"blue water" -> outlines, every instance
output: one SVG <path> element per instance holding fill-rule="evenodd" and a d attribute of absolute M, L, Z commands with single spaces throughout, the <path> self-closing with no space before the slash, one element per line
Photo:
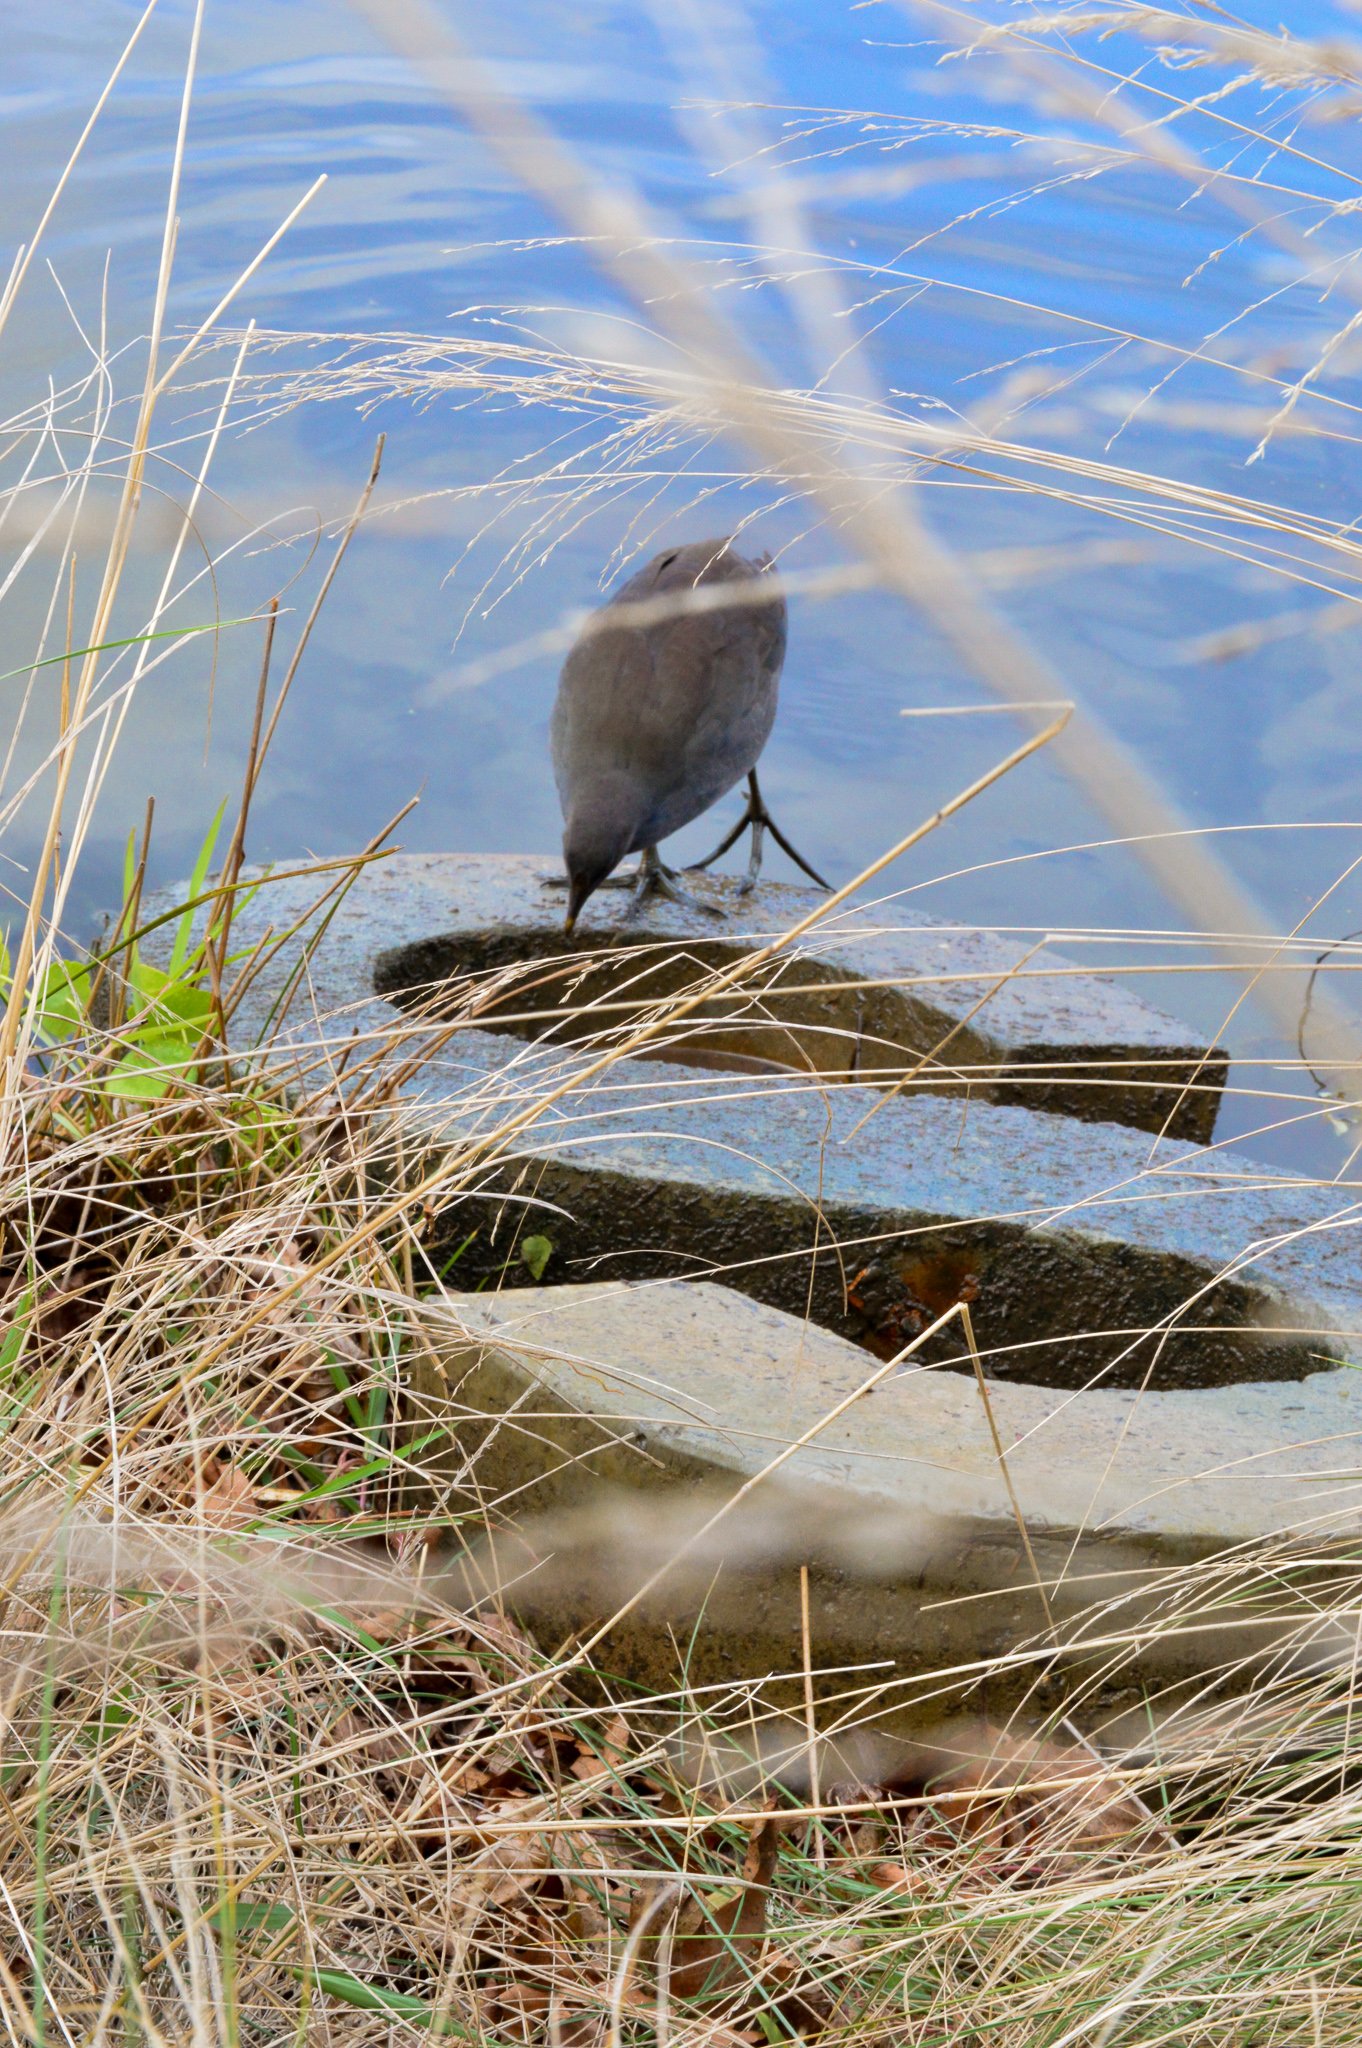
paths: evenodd
<path fill-rule="evenodd" d="M 1006 204 L 1052 169 L 998 138 L 840 129 L 821 158 L 791 139 L 792 108 L 1037 128 L 1038 115 L 995 63 L 938 65 L 924 24 L 893 8 L 849 9 L 835 0 L 763 0 L 725 30 L 727 77 L 716 84 L 679 9 L 526 0 L 477 11 L 444 1 L 482 51 L 602 177 L 634 187 L 699 261 L 740 258 L 754 234 L 732 136 L 687 102 L 738 97 L 745 143 L 772 144 L 807 192 L 800 234 L 835 267 L 836 333 L 858 346 L 832 379 L 983 415 L 1026 374 L 1076 373 L 1071 387 L 1011 423 L 1018 437 L 1349 521 L 1359 513 L 1355 438 L 1359 345 L 1346 338 L 1297 412 L 1335 437 L 1278 436 L 1262 462 L 1246 465 L 1277 396 L 1343 328 L 1358 298 L 1219 203 L 1167 173 L 1133 167 Z M 844 561 L 834 533 L 772 489 L 744 487 L 741 450 L 687 443 L 570 515 L 543 494 L 470 496 L 492 478 L 529 471 L 566 423 L 542 408 L 462 408 L 441 400 L 306 406 L 224 439 L 201 524 L 215 550 L 274 523 L 221 567 L 219 610 L 239 617 L 296 576 L 287 604 L 310 602 L 309 521 L 337 518 L 359 490 L 378 429 L 388 436 L 379 500 L 398 508 L 356 541 L 301 669 L 255 809 L 250 850 L 259 859 L 353 850 L 418 793 L 398 840 L 409 848 L 550 849 L 559 829 L 545 740 L 558 657 L 540 652 L 472 683 L 468 670 L 595 599 L 614 550 L 720 531 L 762 509 L 751 535 L 803 570 Z M 576 248 L 522 246 L 557 229 L 417 75 L 340 0 L 209 0 L 183 189 L 171 328 L 196 323 L 321 171 L 330 181 L 230 316 L 300 333 L 470 333 L 481 309 L 530 308 L 519 324 L 550 342 L 618 356 L 638 343 L 636 315 Z M 1362 846 L 1362 733 L 1355 631 L 1292 630 L 1225 661 L 1207 658 L 1197 636 L 1325 606 L 1319 550 L 1296 550 L 1304 580 L 1047 495 L 1006 490 L 976 473 L 933 473 L 921 499 L 941 533 L 997 579 L 996 599 L 1197 826 L 1246 827 L 1221 848 L 1275 930 L 1292 928 Z M 979 704 L 987 694 L 925 623 L 886 595 L 795 602 L 780 721 L 762 773 L 783 826 L 825 872 L 844 879 L 1016 744 L 1008 717 L 902 719 L 902 708 Z M 57 218 L 0 357 L 4 416 L 83 365 L 72 316 L 98 324 L 106 258 L 109 337 L 130 344 L 145 330 L 192 9 L 163 0 Z M 1119 850 L 1016 859 L 1109 834 L 1069 779 L 1041 759 L 981 800 L 894 872 L 919 909 L 1026 930 L 1182 927 L 1133 857 Z M 186 870 L 214 805 L 240 772 L 260 641 L 250 627 L 182 655 L 145 682 L 100 804 L 70 915 L 76 927 L 115 892 L 125 834 L 156 797 L 154 881 Z M 138 10 L 123 0 L 68 0 L 7 22 L 0 250 L 23 242 Z M 1227 114 L 1274 127 L 1283 155 L 1210 114 L 1187 132 L 1211 161 L 1261 173 L 1267 207 L 1306 229 L 1320 265 L 1351 254 L 1352 216 L 1326 220 L 1318 203 L 1362 192 L 1355 122 L 1300 125 L 1302 99 L 1236 96 Z M 777 377 L 805 385 L 826 371 L 777 284 L 741 289 L 727 271 L 718 302 Z M 1204 1031 L 1218 1030 L 1234 996 L 1218 976 L 1148 976 L 1146 991 Z M 152 592 L 180 472 L 157 466 L 125 619 Z M 9 606 L 9 645 L 23 649 L 46 599 L 56 554 L 40 550 Z M 1229 358 L 1252 375 L 1193 363 L 1144 404 L 1173 358 L 1140 342 L 1112 354 L 1112 328 Z M 51 743 L 52 697 L 38 692 L 8 774 L 11 791 Z M 1328 937 L 1362 923 L 1362 886 L 1348 883 L 1308 927 Z M 1354 16 L 1321 2 L 1291 12 L 1295 33 L 1348 35 Z M 1230 1041 L 1244 1059 L 1289 1051 L 1261 1022 L 1241 1013 Z M 1345 1152 L 1327 1133 L 1266 1148 L 1332 1171 Z M 11 828 L 4 852 L 24 861 L 40 828 L 36 805 Z M 1150 56 L 1117 41 L 1088 51 L 1108 67 Z M 723 818 L 693 826 L 675 850 L 700 853 Z M 860 175 L 908 172 L 896 191 L 868 189 Z M 1101 132 L 1071 112 L 1050 112 L 1075 135 Z M 1242 1103 L 1226 1129 L 1272 1113 Z M 567 421 L 580 454 L 597 436 Z"/>

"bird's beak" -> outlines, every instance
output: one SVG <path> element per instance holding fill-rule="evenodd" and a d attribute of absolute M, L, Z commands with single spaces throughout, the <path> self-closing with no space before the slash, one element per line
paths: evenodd
<path fill-rule="evenodd" d="M 578 919 L 586 901 L 591 892 L 591 885 L 587 883 L 579 876 L 569 876 L 567 908 L 564 925 L 565 934 L 569 936 L 573 934 Z"/>

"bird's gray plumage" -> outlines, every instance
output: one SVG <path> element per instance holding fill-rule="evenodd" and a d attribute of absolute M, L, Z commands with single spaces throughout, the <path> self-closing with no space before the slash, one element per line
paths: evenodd
<path fill-rule="evenodd" d="M 722 537 L 665 550 L 616 592 L 564 663 L 551 724 L 552 762 L 565 823 L 564 851 L 569 883 L 569 929 L 586 899 L 630 852 L 650 853 L 660 841 L 693 820 L 753 771 L 773 727 L 786 638 L 786 609 L 767 556 L 748 560 Z M 748 586 L 770 578 L 771 599 L 672 615 L 649 622 L 609 621 L 614 608 L 723 585 Z"/>

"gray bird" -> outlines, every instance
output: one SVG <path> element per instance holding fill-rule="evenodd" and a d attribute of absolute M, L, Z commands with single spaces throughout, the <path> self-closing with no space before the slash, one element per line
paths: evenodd
<path fill-rule="evenodd" d="M 586 901 L 630 852 L 643 854 L 633 885 L 636 904 L 652 891 L 691 901 L 656 855 L 658 843 L 700 815 L 746 776 L 750 793 L 742 819 L 708 858 L 694 867 L 707 868 L 751 825 L 753 849 L 741 893 L 752 888 L 760 869 L 764 829 L 821 887 L 829 887 L 778 831 L 761 797 L 755 766 L 773 727 L 786 640 L 786 607 L 768 557 L 748 560 L 724 537 L 667 549 L 621 587 L 580 637 L 564 663 L 551 722 L 551 753 L 563 816 L 568 895 L 566 929 L 570 933 Z M 701 588 L 763 584 L 763 599 L 612 625 L 609 615 L 619 606 L 644 604 Z"/>

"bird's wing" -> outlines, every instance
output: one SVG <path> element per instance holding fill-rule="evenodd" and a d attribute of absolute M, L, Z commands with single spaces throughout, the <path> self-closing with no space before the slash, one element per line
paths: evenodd
<path fill-rule="evenodd" d="M 606 627 L 588 634 L 572 649 L 563 667 L 551 725 L 551 744 L 556 782 L 566 806 L 573 778 L 605 766 L 651 783 L 665 770 L 665 738 L 657 718 L 646 715 L 656 696 L 653 656 L 645 634 L 638 627 Z"/>
<path fill-rule="evenodd" d="M 684 616 L 656 630 L 653 653 L 655 703 L 667 706 L 674 737 L 671 755 L 677 780 L 685 779 L 703 798 L 693 816 L 740 780 L 756 762 L 774 722 L 785 639 L 784 608 L 781 604 L 743 607 Z"/>

